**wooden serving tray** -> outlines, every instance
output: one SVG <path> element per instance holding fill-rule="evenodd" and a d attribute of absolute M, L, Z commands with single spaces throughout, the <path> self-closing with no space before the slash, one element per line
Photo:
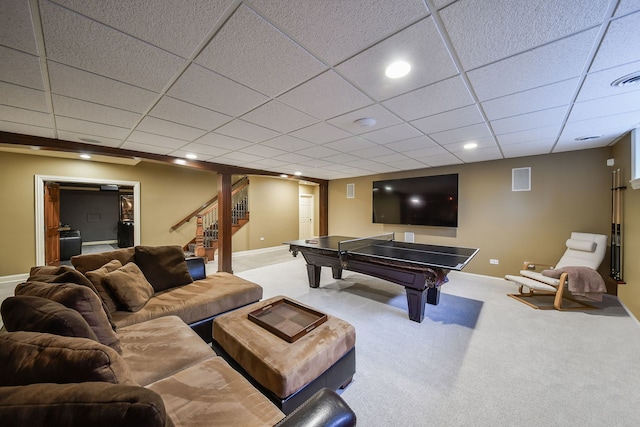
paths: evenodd
<path fill-rule="evenodd" d="M 290 343 L 294 342 L 314 329 L 318 326 L 327 321 L 327 315 L 299 304 L 289 299 L 283 298 L 257 310 L 252 311 L 248 315 L 248 319 L 284 340 Z"/>

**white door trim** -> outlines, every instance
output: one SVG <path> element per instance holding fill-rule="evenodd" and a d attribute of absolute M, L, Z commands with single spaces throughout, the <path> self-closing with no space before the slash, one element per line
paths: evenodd
<path fill-rule="evenodd" d="M 113 185 L 133 187 L 134 203 L 134 245 L 140 245 L 140 182 L 136 181 L 127 181 L 76 177 L 41 175 L 35 174 L 35 235 L 36 257 L 36 265 L 44 265 L 45 260 L 44 233 L 44 183 L 49 181 L 61 183 L 83 183 L 105 185 Z"/>

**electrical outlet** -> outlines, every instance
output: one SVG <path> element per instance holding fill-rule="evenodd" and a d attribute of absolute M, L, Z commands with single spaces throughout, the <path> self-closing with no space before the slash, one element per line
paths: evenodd
<path fill-rule="evenodd" d="M 497 265 L 499 264 L 499 260 L 497 259 L 490 259 L 490 264 Z"/>

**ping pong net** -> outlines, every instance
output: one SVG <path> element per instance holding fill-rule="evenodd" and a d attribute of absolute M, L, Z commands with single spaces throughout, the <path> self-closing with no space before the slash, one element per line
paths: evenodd
<path fill-rule="evenodd" d="M 388 233 L 380 235 L 367 237 L 341 241 L 338 244 L 338 249 L 340 253 L 349 252 L 356 252 L 358 249 L 380 244 L 384 244 L 390 242 L 394 240 L 394 233 Z"/>

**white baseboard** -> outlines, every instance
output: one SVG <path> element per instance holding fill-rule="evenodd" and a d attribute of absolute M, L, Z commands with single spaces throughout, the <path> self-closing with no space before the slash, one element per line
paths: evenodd
<path fill-rule="evenodd" d="M 0 288 L 3 288 L 5 286 L 14 286 L 24 281 L 29 277 L 29 276 L 28 272 L 24 274 L 13 275 L 7 276 L 0 276 Z"/>

